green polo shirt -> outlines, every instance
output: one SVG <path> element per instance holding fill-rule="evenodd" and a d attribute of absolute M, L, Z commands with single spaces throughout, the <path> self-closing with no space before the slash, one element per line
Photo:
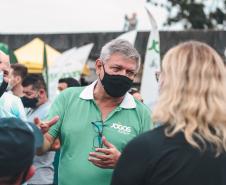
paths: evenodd
<path fill-rule="evenodd" d="M 94 141 L 97 137 L 97 133 L 90 122 L 101 121 L 101 113 L 95 102 L 93 95 L 94 86 L 96 82 L 86 87 L 75 87 L 66 89 L 57 97 L 52 106 L 49 113 L 49 119 L 58 114 L 60 118 L 58 122 L 50 128 L 49 132 L 54 138 L 59 137 L 61 142 L 61 151 L 59 165 L 59 179 L 58 181 L 60 185 L 109 185 L 110 183 L 112 173 L 112 169 L 102 169 L 95 166 L 90 162 L 88 161 L 89 153 L 94 150 Z M 128 93 L 127 93 L 121 104 L 112 111 L 104 122 L 104 127 L 103 134 L 109 142 L 116 146 L 118 150 L 122 151 L 126 144 L 133 138 L 143 132 L 149 130 L 152 124 L 150 118 L 150 110 L 144 105 L 135 99 Z"/>

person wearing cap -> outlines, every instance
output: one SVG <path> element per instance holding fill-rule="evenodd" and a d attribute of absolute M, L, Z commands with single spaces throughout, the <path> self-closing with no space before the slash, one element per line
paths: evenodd
<path fill-rule="evenodd" d="M 0 118 L 0 159 L 0 185 L 20 185 L 27 181 L 30 177 L 31 178 L 35 171 L 34 166 L 32 166 L 33 159 L 36 151 L 39 148 L 43 145 L 43 137 L 41 132 L 33 123 L 25 122 L 20 119 L 16 118 Z"/>
<path fill-rule="evenodd" d="M 61 152 L 59 166 L 59 184 L 64 185 L 109 185 L 110 183 L 112 172 L 121 154 L 121 151 L 130 140 L 140 134 L 150 129 L 151 125 L 150 110 L 142 103 L 134 98 L 128 91 L 131 87 L 134 79 L 140 67 L 140 56 L 136 49 L 128 41 L 121 39 L 116 39 L 106 44 L 102 49 L 100 58 L 96 60 L 96 71 L 98 79 L 90 85 L 83 87 L 74 87 L 64 90 L 55 100 L 50 109 L 48 122 L 41 122 L 39 118 L 35 120 L 41 129 L 47 131 L 49 126 L 59 119 L 57 123 L 53 125 L 45 136 L 45 144 L 40 152 L 41 153 L 49 150 L 56 138 L 60 137 L 61 147 Z M 57 115 L 60 117 L 55 117 Z"/>
<path fill-rule="evenodd" d="M 8 85 L 9 79 L 9 71 L 10 69 L 9 56 L 4 53 L 1 50 L 0 53 L 0 108 L 0 118 L 7 117 L 14 117 L 19 118 L 25 121 L 27 118 L 26 119 L 26 114 L 22 103 L 20 99 L 12 94 L 6 91 Z"/>

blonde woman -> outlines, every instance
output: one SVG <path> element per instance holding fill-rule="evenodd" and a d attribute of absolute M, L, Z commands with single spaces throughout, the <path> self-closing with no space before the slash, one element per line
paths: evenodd
<path fill-rule="evenodd" d="M 159 99 L 153 112 L 153 120 L 163 125 L 138 137 L 127 145 L 120 159 L 113 175 L 112 185 L 226 185 L 226 72 L 224 64 L 222 60 L 215 50 L 206 44 L 195 41 L 191 41 L 180 44 L 169 50 L 165 56 L 162 63 L 162 71 L 160 77 L 160 92 Z"/>

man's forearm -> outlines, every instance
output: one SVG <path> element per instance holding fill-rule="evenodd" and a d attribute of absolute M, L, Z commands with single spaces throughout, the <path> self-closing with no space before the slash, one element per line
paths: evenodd
<path fill-rule="evenodd" d="M 43 138 L 44 136 L 44 141 L 43 146 L 36 151 L 36 155 L 42 155 L 49 151 L 51 147 L 52 143 L 53 145 L 54 139 L 54 138 L 47 133 L 47 134 L 44 135 Z"/>

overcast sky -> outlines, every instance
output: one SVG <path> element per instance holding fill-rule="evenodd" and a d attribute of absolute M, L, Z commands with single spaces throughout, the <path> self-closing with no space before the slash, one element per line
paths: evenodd
<path fill-rule="evenodd" d="M 64 32 L 77 32 L 122 31 L 124 23 L 124 18 L 125 14 L 131 15 L 133 11 L 137 13 L 138 21 L 138 30 L 149 30 L 150 26 L 144 6 L 147 5 L 144 0 L 0 0 L 0 8 L 1 16 L 0 33 L 48 33 L 57 32 L 55 33 Z M 149 6 L 161 29 L 166 17 L 168 13 L 163 9 Z M 158 0 L 162 2 L 166 0 Z"/>
<path fill-rule="evenodd" d="M 158 24 L 159 29 L 163 31 L 163 24 L 166 20 L 168 14 L 166 10 L 160 6 L 161 3 L 165 4 L 168 0 L 151 0 L 159 3 L 158 7 L 146 3 L 146 0 L 0 0 L 0 12 L 1 16 L 0 33 L 58 33 L 73 32 L 71 33 L 80 32 L 122 31 L 124 23 L 124 18 L 125 14 L 131 15 L 133 12 L 137 12 L 138 22 L 138 31 L 150 30 L 150 26 L 146 12 L 144 8 L 145 5 L 149 7 Z M 223 0 L 196 0 L 196 2 L 204 2 L 207 6 L 206 11 L 213 10 L 217 7 L 223 7 Z M 180 23 L 169 29 L 182 29 L 182 24 Z M 177 12 L 177 7 L 173 9 Z"/>

